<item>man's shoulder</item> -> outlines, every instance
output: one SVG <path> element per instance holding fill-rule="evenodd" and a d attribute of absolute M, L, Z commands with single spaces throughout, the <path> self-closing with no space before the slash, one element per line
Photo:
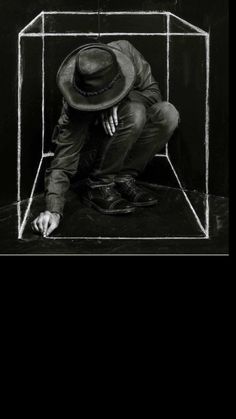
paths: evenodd
<path fill-rule="evenodd" d="M 113 41 L 108 44 L 110 46 L 112 46 L 119 49 L 124 52 L 130 52 L 131 48 L 132 50 L 132 45 L 129 41 L 125 40 L 116 40 L 118 41 Z"/>

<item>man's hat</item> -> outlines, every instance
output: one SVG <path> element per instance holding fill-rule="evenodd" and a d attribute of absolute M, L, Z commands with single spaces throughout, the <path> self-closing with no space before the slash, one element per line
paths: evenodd
<path fill-rule="evenodd" d="M 116 105 L 126 96 L 133 86 L 135 79 L 135 70 L 132 61 L 122 52 L 114 47 L 98 43 L 100 44 L 89 44 L 78 48 L 70 53 L 65 59 L 58 70 L 57 79 L 57 83 L 60 90 L 69 105 L 74 108 L 81 111 L 97 111 L 104 110 Z"/>

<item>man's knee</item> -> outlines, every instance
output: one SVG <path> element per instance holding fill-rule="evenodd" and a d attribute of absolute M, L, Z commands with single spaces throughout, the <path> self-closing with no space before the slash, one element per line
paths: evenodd
<path fill-rule="evenodd" d="M 176 129 L 179 123 L 179 113 L 175 107 L 175 106 L 168 102 L 162 102 L 152 106 L 152 117 L 151 117 L 154 123 L 155 122 L 162 123 L 162 125 L 165 125 L 168 130 L 173 131 Z"/>
<path fill-rule="evenodd" d="M 146 117 L 146 110 L 145 106 L 141 103 L 135 102 L 128 102 L 128 101 L 123 105 L 125 106 L 121 107 L 119 118 L 121 122 L 134 131 L 141 132 L 144 127 L 146 123 L 147 118 Z"/>

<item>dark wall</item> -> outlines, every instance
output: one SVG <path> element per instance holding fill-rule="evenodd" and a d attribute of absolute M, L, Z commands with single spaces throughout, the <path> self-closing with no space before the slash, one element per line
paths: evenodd
<path fill-rule="evenodd" d="M 0 149 L 0 206 L 16 201 L 16 150 L 17 128 L 17 33 L 32 19 L 43 10 L 96 10 L 100 8 L 104 10 L 169 10 L 181 16 L 211 33 L 211 81 L 210 102 L 211 108 L 210 157 L 210 193 L 218 195 L 227 195 L 228 191 L 228 0 L 142 0 L 128 0 L 124 2 L 117 0 L 23 0 L 1 0 L 0 5 L 0 44 L 1 58 L 0 75 L 2 84 L 1 93 L 1 109 L 0 128 L 1 132 Z M 30 147 L 26 159 L 30 160 Z"/>
<path fill-rule="evenodd" d="M 228 32 L 228 0 L 203 0 L 199 1 L 179 0 L 176 8 L 176 12 L 186 19 L 205 30 L 210 32 L 210 46 L 211 50 L 210 55 L 211 64 L 210 91 L 210 189 L 210 193 L 217 195 L 228 196 L 228 185 L 229 181 L 228 176 L 229 139 L 228 132 L 229 105 L 228 100 L 229 94 L 228 77 L 229 69 L 228 65 L 229 59 L 228 43 L 229 45 Z"/>
<path fill-rule="evenodd" d="M 16 183 L 17 176 L 16 171 L 17 153 L 16 149 L 17 145 L 17 42 L 18 32 L 24 28 L 33 18 L 43 10 L 98 10 L 98 0 L 12 0 L 0 0 L 0 41 L 1 61 L 0 65 L 1 97 L 0 130 L 1 135 L 0 142 L 0 207 L 16 201 L 17 188 Z M 32 160 L 38 165 L 38 162 L 32 154 L 33 140 L 31 137 L 29 141 L 30 146 L 24 147 L 24 162 L 28 162 L 30 166 L 24 170 L 23 177 L 26 181 L 26 187 L 23 196 L 32 184 L 32 175 L 36 176 L 32 166 Z M 35 61 L 32 61 L 31 69 L 33 74 L 34 70 Z M 29 115 L 29 124 L 33 116 Z"/>
<path fill-rule="evenodd" d="M 228 47 L 229 41 L 228 31 L 229 9 L 229 0 L 145 0 L 141 1 L 129 0 L 122 2 L 119 0 L 101 0 L 102 8 L 108 10 L 123 10 L 127 9 L 136 10 L 168 10 L 177 15 L 210 33 L 211 42 L 210 46 L 211 50 L 210 54 L 211 66 L 210 91 L 210 177 L 210 193 L 215 195 L 228 196 L 228 162 L 229 150 L 228 146 L 229 142 L 228 129 L 229 108 L 228 101 L 229 94 L 228 77 L 229 69 L 228 65 L 229 59 L 229 54 Z"/>

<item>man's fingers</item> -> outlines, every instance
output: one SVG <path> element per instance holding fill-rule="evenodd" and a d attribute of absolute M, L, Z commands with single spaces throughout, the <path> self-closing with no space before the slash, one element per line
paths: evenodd
<path fill-rule="evenodd" d="M 40 214 L 31 224 L 32 230 L 35 232 L 40 233 L 45 237 L 47 237 L 54 229 L 58 227 L 60 220 L 60 215 L 58 214 L 53 214 L 48 211 L 44 211 L 46 212 Z"/>
<path fill-rule="evenodd" d="M 113 109 L 113 119 L 116 127 L 117 125 L 118 127 L 118 106 L 114 106 Z"/>
<path fill-rule="evenodd" d="M 109 120 L 106 118 L 105 117 L 105 122 L 108 132 L 109 135 L 112 136 L 113 136 L 113 134 L 112 130 L 110 126 Z"/>
<path fill-rule="evenodd" d="M 102 113 L 102 121 L 103 127 L 107 135 L 113 136 L 116 131 L 116 120 L 118 124 L 118 120 L 117 113 L 115 113 L 115 118 L 113 115 L 113 110 L 111 111 L 106 112 L 108 113 Z"/>
<path fill-rule="evenodd" d="M 115 128 L 112 115 L 112 110 L 108 110 L 107 113 L 106 117 L 107 125 L 110 136 L 113 136 L 114 131 L 113 127 Z"/>
<path fill-rule="evenodd" d="M 42 222 L 43 230 L 43 236 L 46 236 L 47 234 L 48 227 L 49 223 L 50 217 L 49 215 L 45 215 Z"/>
<path fill-rule="evenodd" d="M 37 225 L 41 234 L 44 234 L 44 231 L 47 226 L 50 216 L 49 214 L 41 213 L 39 217 L 38 216 L 38 220 Z"/>
<path fill-rule="evenodd" d="M 37 220 L 39 219 L 35 219 L 31 224 L 31 226 L 34 232 L 39 232 L 39 229 L 37 225 Z"/>
<path fill-rule="evenodd" d="M 108 131 L 105 120 L 103 123 L 103 126 L 106 134 L 109 135 Z"/>
<path fill-rule="evenodd" d="M 49 236 L 58 226 L 54 221 L 50 223 L 49 222 L 49 226 L 47 232 L 47 236 Z"/>
<path fill-rule="evenodd" d="M 104 113 L 102 113 L 102 124 L 106 134 L 108 135 L 108 131 L 106 126 L 105 117 Z"/>
<path fill-rule="evenodd" d="M 113 134 L 114 134 L 116 130 L 115 125 L 115 123 L 113 119 L 113 115 L 110 115 L 109 119 L 109 123 Z"/>
<path fill-rule="evenodd" d="M 43 218 L 40 216 L 39 215 L 37 223 L 38 231 L 43 234 Z"/>
<path fill-rule="evenodd" d="M 106 117 L 103 112 L 102 117 L 102 123 L 104 130 L 107 135 L 109 135 L 109 132 L 107 126 L 107 122 Z"/>

